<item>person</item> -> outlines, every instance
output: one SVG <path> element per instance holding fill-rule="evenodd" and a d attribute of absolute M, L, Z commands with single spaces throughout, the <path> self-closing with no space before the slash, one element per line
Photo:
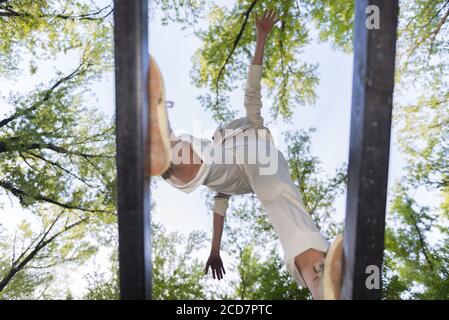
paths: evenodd
<path fill-rule="evenodd" d="M 148 174 L 154 176 L 160 175 L 174 187 L 188 193 L 203 184 L 214 191 L 213 232 L 211 251 L 205 267 L 205 274 L 210 269 L 214 279 L 222 279 L 226 272 L 220 255 L 220 245 L 229 198 L 233 195 L 255 193 L 260 201 L 281 243 L 288 272 L 292 275 L 298 285 L 309 289 L 314 299 L 338 299 L 341 285 L 342 253 L 342 236 L 337 236 L 330 248 L 327 242 L 317 229 L 310 215 L 305 208 L 297 188 L 290 178 L 288 165 L 282 154 L 274 145 L 269 129 L 264 126 L 264 120 L 261 115 L 261 84 L 264 49 L 269 34 L 278 20 L 274 11 L 266 10 L 261 18 L 254 14 L 256 31 L 256 45 L 252 63 L 249 67 L 244 97 L 245 117 L 236 119 L 216 130 L 212 141 L 187 135 L 176 136 L 170 127 L 165 104 L 165 93 L 161 73 L 154 58 L 150 56 L 149 87 L 150 129 L 148 144 L 150 150 Z"/>

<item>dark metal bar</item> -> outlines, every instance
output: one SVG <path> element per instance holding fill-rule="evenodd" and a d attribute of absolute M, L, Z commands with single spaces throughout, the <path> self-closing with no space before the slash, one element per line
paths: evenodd
<path fill-rule="evenodd" d="M 144 174 L 145 170 L 146 138 L 148 120 L 147 103 L 147 72 L 149 55 L 148 50 L 148 4 L 146 0 L 115 0 L 114 15 L 115 57 L 116 111 L 117 176 L 118 192 L 119 255 L 120 277 L 120 293 L 122 299 L 151 299 L 151 246 L 150 201 L 149 179 Z"/>
<path fill-rule="evenodd" d="M 381 299 L 381 289 L 367 288 L 367 266 L 375 266 L 381 270 L 383 260 L 385 217 L 389 156 L 392 104 L 394 85 L 396 34 L 399 8 L 397 0 L 356 0 L 354 36 L 354 64 L 350 142 L 347 202 L 344 241 L 345 268 L 343 278 L 342 299 Z M 380 9 L 380 29 L 367 29 L 366 22 L 368 16 L 366 10 L 371 4 Z"/>

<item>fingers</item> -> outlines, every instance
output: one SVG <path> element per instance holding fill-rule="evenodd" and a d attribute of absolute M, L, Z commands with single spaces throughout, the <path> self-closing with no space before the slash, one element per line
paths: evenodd
<path fill-rule="evenodd" d="M 222 278 L 222 274 L 221 274 L 219 269 L 215 267 L 213 267 L 211 268 L 212 272 L 212 276 L 214 280 L 215 279 L 220 280 Z"/>
<path fill-rule="evenodd" d="M 212 263 L 208 261 L 204 269 L 204 273 L 207 275 L 210 267 L 213 279 L 215 279 L 220 280 L 224 278 L 224 274 L 226 274 L 226 272 L 221 261 L 216 263 Z"/>
<path fill-rule="evenodd" d="M 276 13 L 275 11 L 270 9 L 266 9 L 264 12 L 263 18 L 266 19 L 273 21 L 274 21 L 276 17 Z M 276 22 L 278 21 L 277 19 Z"/>
<path fill-rule="evenodd" d="M 215 267 L 214 266 L 210 266 L 211 271 L 213 279 L 215 279 L 220 280 L 224 278 L 224 274 L 226 274 L 225 270 L 223 266 L 219 266 Z M 208 272 L 209 267 L 208 265 L 205 269 L 205 274 L 209 273 Z"/>
<path fill-rule="evenodd" d="M 218 278 L 219 280 L 223 279 L 224 275 L 225 274 L 226 274 L 223 264 L 220 264 L 217 268 L 217 272 Z"/>
<path fill-rule="evenodd" d="M 224 279 L 223 278 L 223 273 L 224 269 L 221 267 L 220 267 L 215 271 L 217 272 L 217 276 L 218 280 Z"/>
<path fill-rule="evenodd" d="M 220 270 L 221 269 L 216 269 L 217 280 L 221 280 L 223 277 L 222 278 L 222 274 Z"/>
<path fill-rule="evenodd" d="M 219 280 L 223 279 L 223 272 L 221 268 L 220 268 L 216 271 L 218 272 Z"/>

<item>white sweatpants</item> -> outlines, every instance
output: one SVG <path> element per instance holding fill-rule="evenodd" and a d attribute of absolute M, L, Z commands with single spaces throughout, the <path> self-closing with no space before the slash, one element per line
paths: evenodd
<path fill-rule="evenodd" d="M 271 152 L 277 153 L 277 170 L 272 174 L 264 174 L 263 168 L 267 167 L 258 161 L 252 164 L 248 159 L 248 152 L 247 145 L 240 145 L 235 148 L 237 160 L 243 171 L 251 187 L 258 197 L 266 212 L 269 220 L 273 226 L 282 246 L 284 254 L 284 260 L 286 264 L 288 272 L 292 275 L 299 286 L 306 287 L 295 265 L 294 258 L 309 249 L 315 249 L 319 251 L 326 252 L 328 248 L 328 244 L 326 240 L 318 231 L 310 215 L 305 208 L 300 195 L 296 186 L 292 181 L 290 177 L 288 164 L 281 152 L 273 145 L 268 142 Z"/>

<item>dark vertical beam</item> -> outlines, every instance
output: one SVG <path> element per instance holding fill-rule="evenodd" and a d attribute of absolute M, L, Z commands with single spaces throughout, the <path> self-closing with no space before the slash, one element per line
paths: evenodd
<path fill-rule="evenodd" d="M 396 35 L 398 16 L 398 0 L 355 0 L 354 63 L 349 163 L 348 174 L 348 186 L 344 243 L 345 266 L 343 278 L 342 299 L 380 299 L 382 290 L 366 288 L 367 266 L 374 265 L 381 269 L 383 260 L 385 217 L 389 155 L 395 59 Z M 367 17 L 366 8 L 371 5 L 377 6 L 380 10 L 380 29 L 368 29 L 365 24 Z"/>
<path fill-rule="evenodd" d="M 146 128 L 148 122 L 146 90 L 147 86 L 146 76 L 147 72 L 149 55 L 148 50 L 148 5 L 147 0 L 115 0 L 114 15 L 116 103 L 116 130 L 118 198 L 119 250 L 120 282 L 120 293 L 122 299 L 151 299 L 151 242 L 149 178 L 144 176 Z"/>

